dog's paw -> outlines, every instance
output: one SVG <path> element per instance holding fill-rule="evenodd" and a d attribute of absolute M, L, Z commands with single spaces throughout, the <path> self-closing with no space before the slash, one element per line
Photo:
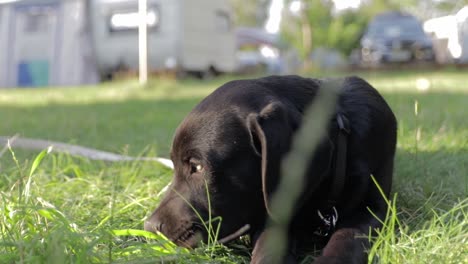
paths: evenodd
<path fill-rule="evenodd" d="M 293 255 L 286 255 L 282 261 L 278 261 L 270 255 L 266 255 L 254 254 L 252 257 L 250 264 L 272 264 L 276 263 L 281 264 L 297 264 L 297 262 Z"/>
<path fill-rule="evenodd" d="M 297 262 L 294 256 L 290 253 L 289 249 L 287 255 L 278 258 L 277 254 L 272 254 L 271 251 L 267 250 L 266 245 L 266 238 L 269 232 L 267 231 L 263 231 L 258 238 L 255 243 L 254 249 L 252 253 L 251 264 L 296 264 Z"/>
<path fill-rule="evenodd" d="M 252 257 L 250 264 L 261 264 L 274 263 L 274 261 L 272 257 L 267 255 L 255 254 L 253 254 Z"/>
<path fill-rule="evenodd" d="M 321 256 L 319 257 L 318 257 L 311 263 L 316 264 L 364 264 L 368 262 L 358 258 L 335 256 Z"/>
<path fill-rule="evenodd" d="M 313 261 L 313 264 L 346 264 L 350 262 L 344 262 L 343 259 L 335 257 L 322 256 L 317 258 Z"/>

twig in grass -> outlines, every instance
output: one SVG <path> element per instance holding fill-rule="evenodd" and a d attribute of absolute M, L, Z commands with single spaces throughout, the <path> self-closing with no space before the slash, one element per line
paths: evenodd
<path fill-rule="evenodd" d="M 38 139 L 20 138 L 17 134 L 11 138 L 10 137 L 0 136 L 0 146 L 2 143 L 6 145 L 9 140 L 12 148 L 18 148 L 34 150 L 43 150 L 52 147 L 52 150 L 61 153 L 66 153 L 71 155 L 85 157 L 94 160 L 100 160 L 113 162 L 126 161 L 156 161 L 167 167 L 173 169 L 173 165 L 171 160 L 165 158 L 155 157 L 135 157 L 117 154 L 109 152 L 103 151 L 65 143 L 45 140 Z M 3 153 L 4 149 L 0 154 L 0 158 Z"/>
<path fill-rule="evenodd" d="M 6 142 L 6 143 L 1 141 L 4 146 L 0 152 L 0 157 L 2 157 L 5 152 L 9 149 L 12 143 L 13 142 L 14 142 L 19 135 L 17 134 L 13 136 L 12 137 L 7 139 Z"/>
<path fill-rule="evenodd" d="M 230 235 L 227 236 L 223 238 L 218 240 L 218 243 L 223 244 L 224 244 L 233 240 L 241 236 L 247 232 L 250 228 L 250 225 L 248 224 L 246 224 L 238 230 Z"/>

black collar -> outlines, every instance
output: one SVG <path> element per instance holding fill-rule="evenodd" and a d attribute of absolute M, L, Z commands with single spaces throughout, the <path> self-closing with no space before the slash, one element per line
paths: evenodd
<path fill-rule="evenodd" d="M 332 207 L 336 205 L 342 193 L 344 187 L 346 175 L 347 143 L 348 136 L 350 132 L 349 122 L 345 115 L 341 114 L 337 114 L 336 119 L 339 128 L 336 143 L 336 155 L 334 163 L 334 169 L 335 169 L 331 185 L 331 191 L 330 195 L 328 199 L 328 206 Z"/>
<path fill-rule="evenodd" d="M 350 133 L 349 121 L 344 114 L 338 113 L 336 119 L 338 126 L 338 132 L 335 147 L 336 145 L 336 152 L 334 163 L 334 170 L 333 177 L 331 181 L 331 188 L 327 203 L 326 208 L 317 211 L 317 213 L 322 222 L 322 225 L 318 227 L 314 234 L 321 236 L 328 236 L 334 231 L 338 218 L 338 213 L 336 206 L 343 191 L 346 178 L 347 138 Z"/>

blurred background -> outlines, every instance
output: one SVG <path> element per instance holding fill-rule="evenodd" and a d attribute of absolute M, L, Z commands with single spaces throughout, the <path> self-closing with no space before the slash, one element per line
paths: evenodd
<path fill-rule="evenodd" d="M 463 69 L 468 63 L 468 0 L 253 0 L 249 1 L 233 0 L 9 0 L 0 0 L 0 87 L 36 87 L 92 84 L 120 77 L 134 77 L 143 71 L 153 75 L 167 75 L 177 78 L 193 77 L 207 79 L 223 74 L 247 75 L 258 74 L 285 74 L 332 70 L 344 71 L 423 67 L 434 68 L 449 66 Z"/>
<path fill-rule="evenodd" d="M 164 240 L 142 241 L 129 232 L 133 229 L 141 230 L 148 213 L 158 204 L 173 175 L 172 171 L 147 160 L 157 157 L 170 157 L 172 136 L 189 111 L 216 88 L 230 80 L 274 74 L 300 74 L 305 77 L 322 78 L 358 74 L 379 90 L 398 118 L 398 139 L 391 209 L 385 227 L 378 231 L 369 263 L 451 263 L 467 263 L 468 198 L 468 127 L 467 116 L 468 94 L 468 0 L 0 0 L 0 263 L 153 263 L 157 260 L 173 263 L 249 263 L 250 250 L 244 241 L 231 248 L 208 246 L 190 253 L 171 246 Z M 95 160 L 115 156 L 114 152 L 126 161 L 113 163 Z M 53 146 L 56 153 L 38 152 Z M 140 156 L 145 161 L 129 161 Z M 302 262 L 312 261 L 312 254 Z"/>

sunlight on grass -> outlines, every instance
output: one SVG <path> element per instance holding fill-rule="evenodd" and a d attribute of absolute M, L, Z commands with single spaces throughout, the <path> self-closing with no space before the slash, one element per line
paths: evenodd
<path fill-rule="evenodd" d="M 378 235 L 374 241 L 374 245 L 370 251 L 369 256 L 369 263 L 390 263 L 394 264 L 405 263 L 427 263 L 428 259 L 430 263 L 465 263 L 468 250 L 468 235 L 466 230 L 468 230 L 468 199 L 462 200 L 454 204 L 452 208 L 446 211 L 433 209 L 429 219 L 414 215 L 412 219 L 413 223 L 408 224 L 408 219 L 399 219 L 401 216 L 397 207 L 396 196 L 392 202 L 389 201 L 389 210 L 383 228 L 377 231 Z"/>
<path fill-rule="evenodd" d="M 202 83 L 188 80 L 188 81 L 179 82 L 169 79 L 152 79 L 146 87 L 140 86 L 136 80 L 128 80 L 91 86 L 77 87 L 60 87 L 29 89 L 14 89 L 0 90 L 0 105 L 29 106 L 41 106 L 51 104 L 61 104 L 74 105 L 111 102 L 119 102 L 131 99 L 146 100 L 169 99 L 180 99 L 205 96 L 217 87 L 222 84 L 222 80 L 219 80 L 206 83 Z"/>
<path fill-rule="evenodd" d="M 416 71 L 418 72 L 410 71 L 408 73 L 398 72 L 391 72 L 387 73 L 383 72 L 366 72 L 361 75 L 365 78 L 378 89 L 385 92 L 416 93 L 439 92 L 449 93 L 453 92 L 457 92 L 465 94 L 468 94 L 468 84 L 465 75 L 463 71 Z M 421 88 L 421 80 L 426 81 L 428 86 L 425 90 Z"/>
<path fill-rule="evenodd" d="M 86 160 L 74 158 L 61 154 L 48 154 L 44 150 L 30 163 L 15 159 L 16 169 L 6 170 L 5 180 L 10 186 L 0 189 L 0 263 L 95 263 L 126 262 L 144 263 L 155 261 L 185 263 L 205 263 L 211 260 L 214 255 L 225 263 L 241 263 L 243 258 L 232 254 L 230 249 L 217 245 L 193 251 L 178 247 L 163 235 L 142 231 L 143 221 L 149 208 L 154 207 L 158 198 L 152 198 L 155 192 L 168 182 L 170 171 L 156 163 L 138 162 L 126 162 L 118 164 L 92 163 Z M 88 173 L 84 175 L 75 173 L 77 168 Z M 15 152 L 11 150 L 10 158 L 16 157 Z"/>

